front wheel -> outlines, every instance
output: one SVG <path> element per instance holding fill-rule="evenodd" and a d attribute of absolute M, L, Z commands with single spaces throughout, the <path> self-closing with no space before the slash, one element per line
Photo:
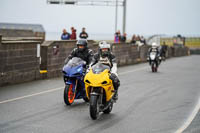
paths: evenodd
<path fill-rule="evenodd" d="M 98 97 L 99 99 L 98 95 L 91 95 L 90 98 L 90 115 L 93 120 L 96 120 L 98 118 L 99 114 L 99 108 Z"/>
<path fill-rule="evenodd" d="M 64 91 L 64 101 L 66 105 L 70 105 L 74 102 L 75 96 L 75 92 L 73 92 L 73 84 L 69 84 L 71 85 L 66 85 Z"/>
<path fill-rule="evenodd" d="M 151 66 L 152 72 L 155 72 L 155 67 L 153 62 Z"/>

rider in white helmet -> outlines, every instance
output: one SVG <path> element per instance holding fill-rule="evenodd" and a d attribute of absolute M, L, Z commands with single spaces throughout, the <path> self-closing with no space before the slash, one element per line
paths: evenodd
<path fill-rule="evenodd" d="M 110 78 L 113 82 L 114 87 L 116 94 L 115 92 L 114 99 L 117 100 L 118 98 L 118 88 L 120 85 L 120 83 L 117 72 L 117 66 L 116 59 L 112 52 L 111 51 L 111 45 L 105 41 L 101 41 L 99 44 L 99 48 L 98 52 L 94 55 L 94 59 L 93 64 L 97 64 L 95 63 L 100 62 L 104 64 L 109 66 L 111 69 L 111 73 Z"/>
<path fill-rule="evenodd" d="M 161 63 L 160 52 L 159 48 L 159 44 L 158 44 L 154 42 L 153 41 L 152 46 L 153 47 L 149 48 L 147 56 L 147 58 L 148 60 L 151 52 L 156 52 L 156 56 L 157 56 L 159 60 L 159 65 Z M 151 64 L 151 61 L 148 62 Z M 157 63 L 157 65 L 158 65 L 158 64 Z"/>
<path fill-rule="evenodd" d="M 152 45 L 152 46 L 153 47 L 149 48 L 148 53 L 149 56 L 150 52 L 154 51 L 152 52 L 157 52 L 158 56 L 159 54 L 159 45 L 157 43 L 153 42 Z"/>

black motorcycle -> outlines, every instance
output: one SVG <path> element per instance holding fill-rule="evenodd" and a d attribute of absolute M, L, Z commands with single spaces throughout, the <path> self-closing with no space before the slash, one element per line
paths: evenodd
<path fill-rule="evenodd" d="M 158 52 L 152 51 L 147 59 L 149 62 L 150 67 L 151 65 L 152 72 L 157 72 L 158 71 L 158 67 L 161 62 L 161 58 L 160 60 L 161 57 L 156 53 Z"/>

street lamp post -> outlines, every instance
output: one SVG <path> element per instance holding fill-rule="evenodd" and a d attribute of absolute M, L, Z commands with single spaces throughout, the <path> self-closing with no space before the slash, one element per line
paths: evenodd
<path fill-rule="evenodd" d="M 127 2 L 128 1 L 124 0 L 123 5 L 123 33 L 127 32 L 126 31 L 126 12 Z"/>
<path fill-rule="evenodd" d="M 116 0 L 116 6 L 115 19 L 115 32 L 117 32 L 117 26 L 118 14 L 118 0 Z"/>

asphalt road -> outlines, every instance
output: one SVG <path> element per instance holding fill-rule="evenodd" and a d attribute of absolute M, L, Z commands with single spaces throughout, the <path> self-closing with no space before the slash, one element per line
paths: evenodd
<path fill-rule="evenodd" d="M 157 73 L 152 73 L 150 67 L 147 63 L 123 67 L 119 68 L 119 74 L 121 82 L 119 93 L 119 99 L 112 111 L 109 115 L 102 114 L 98 120 L 91 120 L 89 113 L 89 106 L 82 100 L 78 100 L 71 106 L 66 106 L 63 101 L 63 92 L 64 84 L 62 78 L 58 78 L 31 82 L 27 83 L 3 87 L 0 88 L 0 133 L 95 133 L 145 133 L 178 133 L 185 129 L 183 133 L 195 132 L 200 133 L 199 123 L 200 121 L 200 116 L 198 105 L 198 101 L 200 97 L 200 56 L 189 56 L 185 57 L 173 58 L 162 63 Z M 187 122 L 190 118 L 191 122 Z M 195 108 L 197 112 L 195 113 Z"/>

